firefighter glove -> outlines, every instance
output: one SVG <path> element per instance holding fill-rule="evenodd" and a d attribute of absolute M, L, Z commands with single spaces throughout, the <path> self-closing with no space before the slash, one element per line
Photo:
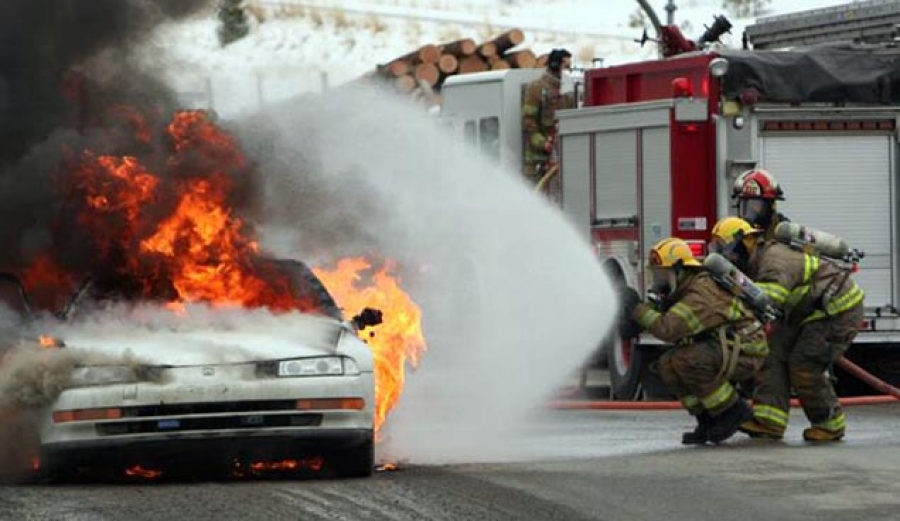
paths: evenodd
<path fill-rule="evenodd" d="M 624 318 L 631 318 L 638 305 L 642 303 L 642 299 L 636 290 L 628 286 L 623 286 L 619 291 L 619 299 L 621 304 L 622 316 Z"/>

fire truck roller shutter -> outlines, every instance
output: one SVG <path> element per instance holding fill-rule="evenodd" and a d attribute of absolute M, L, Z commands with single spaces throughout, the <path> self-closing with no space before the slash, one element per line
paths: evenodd
<path fill-rule="evenodd" d="M 642 236 L 642 256 L 638 267 L 646 266 L 649 253 L 653 246 L 663 239 L 672 235 L 672 225 L 671 148 L 670 131 L 669 127 L 650 127 L 639 129 L 639 134 L 641 151 L 639 163 L 641 183 L 640 216 L 639 220 Z M 658 345 L 639 345 L 636 350 L 640 352 L 640 383 L 644 399 L 651 400 L 669 399 L 673 397 L 663 382 L 657 370 L 657 362 L 663 351 Z"/>
<path fill-rule="evenodd" d="M 594 218 L 600 220 L 605 219 L 624 220 L 638 215 L 637 172 L 637 130 L 631 129 L 596 132 L 594 137 L 595 145 L 594 157 L 595 185 L 595 199 Z M 621 400 L 633 400 L 638 398 L 640 393 L 640 376 L 645 365 L 642 355 L 637 349 L 635 339 L 624 339 L 612 334 L 604 343 L 613 398 Z M 634 239 L 615 239 L 606 246 L 612 251 L 620 249 L 625 251 L 634 250 Z M 633 276 L 620 275 L 623 281 L 629 279 L 640 281 L 640 272 L 635 272 L 631 265 L 614 265 L 620 270 L 630 270 Z M 615 270 L 608 270 L 613 265 L 605 265 L 609 272 L 615 274 Z"/>
<path fill-rule="evenodd" d="M 838 235 L 852 247 L 866 252 L 860 271 L 854 277 L 866 294 L 866 307 L 896 305 L 895 269 L 897 236 L 896 215 L 896 181 L 893 137 L 884 133 L 857 135 L 826 131 L 800 135 L 789 135 L 778 133 L 763 134 L 760 145 L 761 165 L 777 176 L 785 192 L 786 201 L 779 202 L 779 209 L 793 221 Z"/>

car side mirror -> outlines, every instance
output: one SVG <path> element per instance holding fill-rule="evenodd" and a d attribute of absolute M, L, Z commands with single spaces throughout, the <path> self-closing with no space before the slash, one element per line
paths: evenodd
<path fill-rule="evenodd" d="M 358 330 L 362 330 L 368 327 L 376 326 L 383 323 L 383 316 L 382 311 L 377 309 L 366 307 L 358 314 L 352 318 L 352 322 Z"/>

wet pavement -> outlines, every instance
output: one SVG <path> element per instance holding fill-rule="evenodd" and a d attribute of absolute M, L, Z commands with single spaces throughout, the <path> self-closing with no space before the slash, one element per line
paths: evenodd
<path fill-rule="evenodd" d="M 279 519 L 470 520 L 474 519 L 727 520 L 847 520 L 896 519 L 900 510 L 900 421 L 900 404 L 848 408 L 848 440 L 837 444 L 816 447 L 800 440 L 806 422 L 796 410 L 785 442 L 753 441 L 739 435 L 720 447 L 681 447 L 680 432 L 691 427 L 691 420 L 681 411 L 640 412 L 612 411 L 546 411 L 489 462 L 438 465 L 407 463 L 401 471 L 377 473 L 372 479 L 356 480 L 311 479 L 198 483 L 154 483 L 0 487 L 0 519 L 106 520 L 195 519 Z"/>

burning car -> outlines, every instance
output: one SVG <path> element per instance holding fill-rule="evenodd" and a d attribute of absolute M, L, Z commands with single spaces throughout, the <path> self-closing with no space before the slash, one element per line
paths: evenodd
<path fill-rule="evenodd" d="M 311 269 L 298 261 L 273 259 L 259 242 L 260 208 L 266 193 L 259 169 L 244 154 L 239 140 L 206 112 L 193 110 L 163 111 L 113 103 L 88 122 L 95 131 L 66 143 L 59 157 L 48 154 L 42 176 L 18 175 L 15 192 L 25 201 L 5 230 L 19 230 L 6 239 L 13 244 L 0 269 L 20 275 L 9 294 L 23 298 L 25 287 L 34 305 L 20 304 L 26 317 L 34 309 L 53 318 L 67 347 L 56 350 L 91 356 L 69 356 L 64 388 L 39 405 L 49 411 L 40 426 L 41 472 L 52 474 L 111 459 L 138 476 L 155 476 L 154 464 L 187 463 L 206 454 L 233 465 L 235 473 L 330 466 L 343 476 L 366 476 L 372 471 L 372 445 L 402 390 L 406 362 L 415 365 L 425 349 L 420 309 L 400 286 L 390 259 L 342 258 Z M 170 321 L 115 335 L 101 326 L 90 330 L 90 321 L 107 316 L 110 303 L 140 315 L 150 308 Z M 208 327 L 190 329 L 190 312 L 200 307 L 215 318 Z M 323 447 L 311 460 L 294 459 L 311 444 Z M 229 323 L 219 319 L 232 313 L 251 319 Z M 368 331 L 383 318 L 369 306 L 385 310 L 384 323 Z M 348 322 L 341 311 L 360 314 Z"/>
<path fill-rule="evenodd" d="M 38 423 L 40 443 L 39 473 L 50 478 L 62 477 L 93 466 L 120 466 L 126 474 L 153 477 L 172 465 L 183 469 L 197 463 L 225 465 L 234 473 L 263 469 L 295 469 L 312 460 L 311 468 L 318 470 L 323 463 L 341 477 L 366 477 L 373 472 L 374 422 L 374 364 L 371 349 L 357 337 L 357 329 L 379 324 L 380 314 L 370 309 L 346 322 L 332 299 L 313 273 L 299 263 L 276 261 L 280 268 L 291 270 L 294 295 L 316 295 L 319 312 L 293 313 L 282 322 L 291 324 L 290 331 L 272 331 L 254 324 L 222 330 L 179 327 L 179 318 L 149 328 L 138 337 L 124 329 L 100 335 L 90 327 L 61 328 L 66 332 L 65 344 L 40 342 L 72 353 L 67 386 L 42 415 Z M 108 295 L 95 281 L 87 281 L 57 318 L 77 325 L 81 314 L 92 314 Z M 3 277 L 23 299 L 16 309 L 29 314 L 31 307 L 21 286 L 11 274 Z"/>

